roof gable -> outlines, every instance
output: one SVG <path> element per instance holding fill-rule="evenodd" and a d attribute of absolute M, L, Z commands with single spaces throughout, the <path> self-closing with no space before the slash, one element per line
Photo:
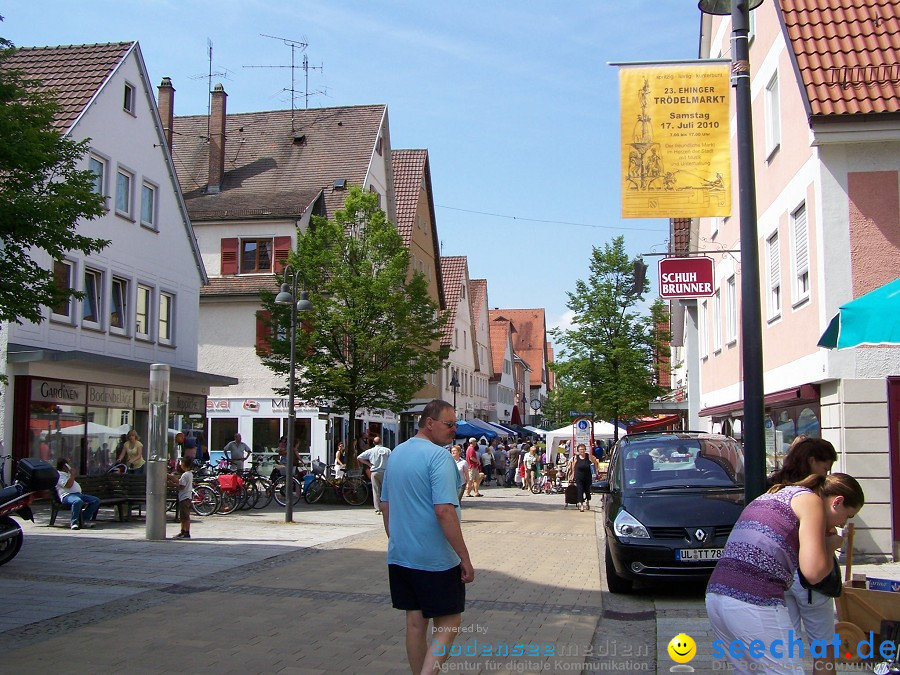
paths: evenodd
<path fill-rule="evenodd" d="M 220 193 L 206 193 L 209 171 L 208 119 L 206 115 L 174 118 L 174 157 L 190 214 L 197 219 L 244 218 L 255 215 L 302 215 L 321 194 L 323 215 L 331 219 L 335 211 L 343 207 L 347 187 L 354 185 L 364 187 L 375 146 L 387 112 L 385 105 L 369 105 L 299 110 L 269 111 L 226 115 L 225 170 Z M 345 187 L 334 187 L 337 180 L 345 181 Z"/>
<path fill-rule="evenodd" d="M 489 320 L 488 326 L 492 357 L 493 375 L 491 379 L 498 380 L 502 377 L 504 362 L 509 351 L 510 360 L 512 357 L 512 342 L 511 337 L 512 329 L 512 325 L 510 321 L 501 317 L 493 320 Z"/>
<path fill-rule="evenodd" d="M 900 23 L 897 0 L 781 0 L 781 20 L 795 67 L 799 75 L 809 114 L 813 116 L 856 115 L 900 112 Z"/>
<path fill-rule="evenodd" d="M 538 382 L 545 383 L 547 370 L 546 333 L 545 315 L 543 307 L 533 309 L 505 309 L 491 310 L 490 314 L 492 321 L 501 318 L 509 320 L 514 324 L 513 343 L 515 353 L 525 361 L 535 376 Z"/>
<path fill-rule="evenodd" d="M 53 92 L 60 107 L 54 122 L 56 128 L 64 132 L 69 130 L 83 112 L 102 86 L 135 46 L 136 42 L 116 42 L 118 43 L 18 48 L 4 63 L 4 67 L 22 71 L 27 77 L 41 80 L 40 89 Z"/>

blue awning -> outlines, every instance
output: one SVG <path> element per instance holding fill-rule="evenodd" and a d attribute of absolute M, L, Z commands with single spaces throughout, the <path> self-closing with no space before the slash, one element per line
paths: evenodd
<path fill-rule="evenodd" d="M 488 429 L 484 429 L 469 423 L 461 421 L 457 423 L 456 434 L 456 438 L 468 438 L 470 437 L 479 438 L 484 435 L 488 440 L 495 438 L 499 435 L 496 431 Z"/>

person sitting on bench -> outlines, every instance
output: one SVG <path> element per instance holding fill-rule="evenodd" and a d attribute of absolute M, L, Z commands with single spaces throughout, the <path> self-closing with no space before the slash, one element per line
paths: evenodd
<path fill-rule="evenodd" d="M 80 486 L 75 479 L 76 472 L 66 459 L 62 458 L 57 461 L 57 469 L 59 477 L 56 489 L 62 504 L 71 506 L 71 512 L 70 529 L 79 530 L 83 524 L 87 528 L 93 527 L 100 504 L 100 499 L 94 496 L 83 494 Z"/>

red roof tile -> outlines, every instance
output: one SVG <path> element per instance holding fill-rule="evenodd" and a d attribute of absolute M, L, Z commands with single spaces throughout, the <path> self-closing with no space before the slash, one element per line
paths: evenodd
<path fill-rule="evenodd" d="M 546 330 L 545 315 L 543 307 L 534 309 L 507 309 L 491 310 L 490 315 L 492 321 L 498 318 L 504 318 L 510 320 L 514 324 L 513 341 L 514 350 L 528 365 L 532 372 L 532 383 L 536 385 L 545 381 L 546 349 Z"/>
<path fill-rule="evenodd" d="M 278 291 L 280 282 L 277 275 L 240 275 L 236 276 L 214 277 L 209 279 L 209 284 L 201 288 L 201 297 L 222 296 L 247 295 L 258 296 L 261 290 Z"/>
<path fill-rule="evenodd" d="M 441 256 L 440 261 L 441 273 L 443 278 L 446 307 L 445 311 L 449 316 L 444 328 L 444 334 L 441 340 L 441 346 L 451 346 L 457 311 L 461 297 L 461 288 L 467 276 L 467 258 L 463 256 Z"/>
<path fill-rule="evenodd" d="M 413 229 L 414 229 L 418 212 L 419 200 L 427 162 L 427 150 L 394 150 L 391 155 L 397 215 L 396 227 L 403 238 L 405 246 L 409 246 Z"/>
<path fill-rule="evenodd" d="M 852 115 L 900 112 L 900 0 L 781 0 L 784 29 L 792 46 L 795 66 L 799 72 L 811 116 Z"/>
<path fill-rule="evenodd" d="M 293 111 L 293 132 L 290 110 L 232 114 L 226 115 L 225 171 L 220 193 L 206 193 L 209 171 L 208 116 L 175 117 L 173 157 L 191 219 L 245 218 L 265 214 L 275 206 L 280 211 L 293 210 L 293 215 L 301 215 L 320 192 L 324 198 L 325 215 L 330 218 L 344 203 L 346 190 L 333 188 L 334 180 L 345 179 L 348 185 L 363 185 L 386 110 L 384 104 L 300 110 Z"/>
<path fill-rule="evenodd" d="M 507 319 L 499 318 L 495 320 L 489 320 L 488 324 L 492 354 L 492 358 L 493 374 L 491 379 L 497 381 L 502 377 L 504 360 L 506 353 L 509 335 L 512 330 L 512 323 Z"/>
<path fill-rule="evenodd" d="M 137 42 L 117 42 L 119 43 L 19 48 L 4 62 L 4 68 L 22 71 L 28 78 L 41 80 L 41 89 L 55 92 L 55 98 L 61 106 L 55 121 L 55 126 L 61 131 L 67 131 L 86 107 L 101 86 L 131 50 L 136 46 Z"/>
<path fill-rule="evenodd" d="M 486 304 L 487 290 L 487 279 L 471 279 L 469 283 L 470 293 L 472 308 L 472 317 L 473 325 L 477 327 L 479 325 L 481 316 L 480 315 L 482 308 Z"/>

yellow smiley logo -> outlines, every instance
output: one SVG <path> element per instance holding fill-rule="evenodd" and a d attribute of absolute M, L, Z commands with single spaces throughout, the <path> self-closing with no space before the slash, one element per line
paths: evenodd
<path fill-rule="evenodd" d="M 668 644 L 667 652 L 672 660 L 678 663 L 687 663 L 693 659 L 696 654 L 696 643 L 690 636 L 684 633 L 678 633 Z"/>

